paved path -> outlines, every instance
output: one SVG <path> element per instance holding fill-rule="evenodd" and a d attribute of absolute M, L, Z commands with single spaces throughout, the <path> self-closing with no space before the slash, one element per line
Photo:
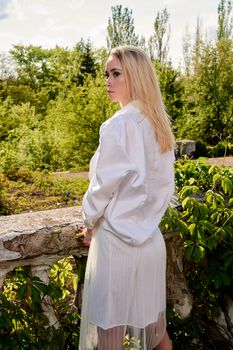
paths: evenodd
<path fill-rule="evenodd" d="M 219 165 L 233 166 L 233 157 L 221 157 L 217 158 L 210 158 L 206 161 L 211 164 L 221 166 Z"/>
<path fill-rule="evenodd" d="M 55 172 L 51 174 L 56 177 L 60 177 L 70 179 L 80 178 L 84 179 L 88 179 L 88 172 L 72 172 L 66 171 L 68 172 Z"/>

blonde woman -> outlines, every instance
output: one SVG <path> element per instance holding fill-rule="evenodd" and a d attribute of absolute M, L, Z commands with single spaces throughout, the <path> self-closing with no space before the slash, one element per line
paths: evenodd
<path fill-rule="evenodd" d="M 79 350 L 119 350 L 130 348 L 148 350 L 156 349 L 163 350 L 170 350 L 171 346 L 166 329 L 165 311 L 166 307 L 166 288 L 165 284 L 166 254 L 164 241 L 158 226 L 174 191 L 174 176 L 173 172 L 174 154 L 174 138 L 171 130 L 170 123 L 163 104 L 159 87 L 151 61 L 144 51 L 134 46 L 122 46 L 113 49 L 106 63 L 106 81 L 107 93 L 112 101 L 119 102 L 121 109 L 100 127 L 100 144 L 90 163 L 90 184 L 83 200 L 83 209 L 85 229 L 85 243 L 90 245 L 84 286 Z"/>

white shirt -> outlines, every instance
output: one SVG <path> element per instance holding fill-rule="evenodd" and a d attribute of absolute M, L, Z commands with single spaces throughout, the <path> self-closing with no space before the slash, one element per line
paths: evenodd
<path fill-rule="evenodd" d="M 104 228 L 130 244 L 139 244 L 148 239 L 158 226 L 164 214 L 174 192 L 174 151 L 161 153 L 148 118 L 143 116 L 139 109 L 131 102 L 114 114 L 112 118 L 103 123 L 100 129 L 100 144 L 90 163 L 89 177 L 90 181 L 89 187 L 83 198 L 83 211 L 84 223 L 86 227 L 93 228 L 100 218 Z"/>

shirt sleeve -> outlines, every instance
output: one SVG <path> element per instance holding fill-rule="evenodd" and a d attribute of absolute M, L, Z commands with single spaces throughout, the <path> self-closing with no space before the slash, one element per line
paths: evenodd
<path fill-rule="evenodd" d="M 120 130 L 118 129 L 106 126 L 100 133 L 100 140 L 99 151 L 96 163 L 96 170 L 90 182 L 88 189 L 83 198 L 83 213 L 84 225 L 89 228 L 93 228 L 98 220 L 103 216 L 106 208 L 121 182 L 127 174 L 133 170 L 133 166 L 131 165 L 120 139 Z"/>

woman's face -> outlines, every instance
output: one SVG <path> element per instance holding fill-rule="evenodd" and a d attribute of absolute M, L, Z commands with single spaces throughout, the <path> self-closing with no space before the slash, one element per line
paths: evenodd
<path fill-rule="evenodd" d="M 107 61 L 106 64 L 105 73 L 106 79 L 105 81 L 107 89 L 107 92 L 111 100 L 115 102 L 119 102 L 122 107 L 126 105 L 129 102 L 127 97 L 126 86 L 125 78 L 123 73 L 122 66 L 118 58 L 114 56 L 110 56 Z"/>

